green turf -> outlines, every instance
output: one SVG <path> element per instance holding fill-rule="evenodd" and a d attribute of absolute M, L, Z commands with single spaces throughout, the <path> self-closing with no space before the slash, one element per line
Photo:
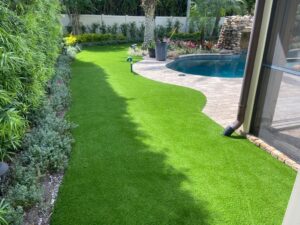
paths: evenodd
<path fill-rule="evenodd" d="M 204 224 L 255 225 L 281 224 L 296 173 L 286 166 L 244 139 L 238 137 L 226 138 L 221 135 L 223 129 L 201 112 L 205 104 L 205 97 L 199 92 L 186 88 L 159 83 L 129 73 L 129 65 L 126 61 L 128 47 L 118 46 L 116 47 L 99 47 L 89 48 L 80 53 L 72 66 L 73 78 L 71 84 L 73 102 L 70 114 L 71 120 L 79 125 L 74 131 L 75 143 L 69 165 L 64 178 L 52 218 L 52 225 L 196 225 Z"/>

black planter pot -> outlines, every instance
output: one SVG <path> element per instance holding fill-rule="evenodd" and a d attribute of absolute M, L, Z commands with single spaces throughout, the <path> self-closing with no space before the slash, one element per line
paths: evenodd
<path fill-rule="evenodd" d="M 8 170 L 9 169 L 8 164 L 4 162 L 0 162 L 0 177 L 4 175 Z"/>
<path fill-rule="evenodd" d="M 156 45 L 156 50 L 155 48 L 156 54 L 156 60 L 161 61 L 165 61 L 167 58 L 167 43 L 165 42 L 157 42 Z"/>
<path fill-rule="evenodd" d="M 148 48 L 148 53 L 150 58 L 155 58 L 156 56 L 155 48 Z"/>

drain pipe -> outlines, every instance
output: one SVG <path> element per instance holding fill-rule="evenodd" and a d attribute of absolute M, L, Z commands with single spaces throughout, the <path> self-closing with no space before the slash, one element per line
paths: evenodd
<path fill-rule="evenodd" d="M 231 136 L 233 132 L 239 128 L 244 122 L 247 104 L 252 78 L 253 71 L 255 62 L 255 58 L 257 51 L 259 40 L 263 15 L 264 12 L 265 0 L 258 0 L 256 4 L 256 5 L 253 30 L 251 35 L 249 48 L 248 49 L 248 53 L 246 62 L 245 75 L 243 81 L 242 89 L 239 104 L 237 117 L 236 121 L 227 127 L 225 128 L 224 133 L 225 136 Z"/>

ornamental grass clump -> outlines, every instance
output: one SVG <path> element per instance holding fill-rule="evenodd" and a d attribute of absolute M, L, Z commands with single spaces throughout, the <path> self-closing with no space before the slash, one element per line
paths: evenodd
<path fill-rule="evenodd" d="M 28 127 L 28 116 L 32 111 L 40 106 L 45 93 L 45 87 L 53 75 L 56 60 L 60 50 L 61 27 L 59 19 L 60 5 L 58 0 L 50 1 L 43 0 L 39 1 L 25 1 L 19 2 L 5 0 L 0 2 L 0 87 L 0 145 L 2 160 L 9 160 L 7 156 L 21 145 L 22 139 Z"/>

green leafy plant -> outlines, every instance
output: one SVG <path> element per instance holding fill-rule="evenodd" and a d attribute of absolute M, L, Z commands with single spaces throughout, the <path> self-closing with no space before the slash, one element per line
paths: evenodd
<path fill-rule="evenodd" d="M 114 35 L 116 35 L 118 32 L 118 24 L 116 23 L 114 23 L 111 28 L 111 32 L 110 33 Z"/>
<path fill-rule="evenodd" d="M 8 212 L 8 205 L 5 201 L 5 199 L 2 199 L 0 202 L 0 225 L 8 225 L 8 223 L 5 218 L 5 217 Z"/>
<path fill-rule="evenodd" d="M 157 26 L 155 30 L 155 39 L 158 41 L 163 41 L 163 40 L 167 35 L 167 29 L 163 26 Z"/>
<path fill-rule="evenodd" d="M 124 23 L 120 25 L 120 29 L 122 34 L 124 37 L 128 37 L 128 35 L 129 25 L 125 23 Z"/>
<path fill-rule="evenodd" d="M 130 24 L 129 22 L 129 35 L 131 40 L 136 40 L 137 38 L 137 27 L 135 22 L 131 22 Z"/>
<path fill-rule="evenodd" d="M 100 25 L 101 24 L 96 23 L 92 23 L 91 28 L 91 32 L 94 33 L 98 33 Z"/>
<path fill-rule="evenodd" d="M 99 29 L 102 34 L 106 34 L 107 32 L 107 28 L 106 24 L 102 21 L 100 27 L 99 25 Z"/>
<path fill-rule="evenodd" d="M 0 222 L 2 217 L 8 224 L 21 225 L 24 211 L 30 208 L 34 205 L 39 204 L 42 196 L 42 191 L 40 181 L 47 173 L 61 171 L 66 167 L 71 149 L 71 145 L 73 141 L 71 134 L 71 129 L 75 126 L 64 119 L 64 112 L 68 109 L 70 102 L 70 94 L 68 86 L 71 77 L 70 72 L 70 66 L 71 58 L 65 51 L 66 54 L 59 57 L 56 61 L 52 72 L 54 77 L 49 80 L 45 81 L 45 89 L 47 83 L 47 91 L 48 95 L 42 97 L 38 107 L 31 108 L 30 113 L 26 114 L 26 122 L 30 121 L 30 129 L 27 129 L 23 132 L 26 133 L 24 137 L 18 139 L 21 151 L 14 155 L 15 152 L 11 150 L 11 143 L 8 147 L 2 148 L 3 142 L 0 149 L 0 155 L 1 159 L 11 159 L 13 162 L 10 167 L 10 172 L 1 185 L 1 196 L 5 197 L 7 204 L 6 212 L 0 210 Z M 12 105 L 22 113 L 24 107 L 16 100 L 12 101 L 15 96 L 7 92 L 3 92 L 0 99 L 0 104 L 3 108 L 6 104 Z M 67 48 L 77 48 L 72 45 Z M 16 134 L 18 132 L 14 131 L 12 133 Z M 10 133 L 6 130 L 5 134 Z"/>
<path fill-rule="evenodd" d="M 59 50 L 59 41 L 61 37 L 61 28 L 59 18 L 60 4 L 58 0 L 50 1 L 43 0 L 39 1 L 0 1 L 0 90 L 0 148 L 2 153 L 2 157 L 12 150 L 16 150 L 20 145 L 22 139 L 28 127 L 28 113 L 40 105 L 45 94 L 44 88 L 53 75 L 55 65 Z"/>
<path fill-rule="evenodd" d="M 127 39 L 122 35 L 104 34 L 83 34 L 81 35 L 77 35 L 76 38 L 77 39 L 79 43 L 96 42 L 114 41 L 123 41 Z"/>

